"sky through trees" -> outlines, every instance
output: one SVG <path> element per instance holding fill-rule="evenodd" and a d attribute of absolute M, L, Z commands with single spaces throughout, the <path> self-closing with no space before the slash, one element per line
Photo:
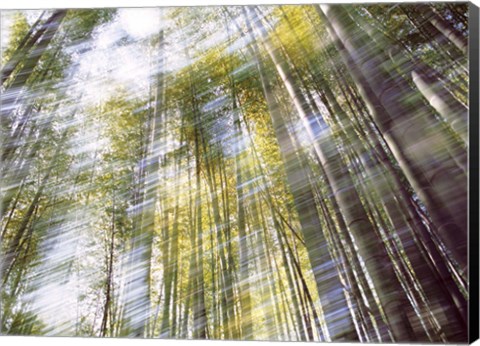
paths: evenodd
<path fill-rule="evenodd" d="M 237 6 L 2 11 L 1 78 L 1 323 L 1 334 L 254 340 L 464 343 L 468 340 L 468 111 L 469 70 L 468 59 L 469 5 L 464 3 L 417 4 Z"/>

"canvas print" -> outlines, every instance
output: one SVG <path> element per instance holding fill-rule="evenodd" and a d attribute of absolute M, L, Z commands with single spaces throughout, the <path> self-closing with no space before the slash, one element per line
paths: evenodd
<path fill-rule="evenodd" d="M 468 264 L 469 36 L 471 4 L 455 3 L 314 4 L 296 5 L 20 10 L 1 10 L 1 334 L 6 335 L 308 341 L 463 343 L 468 341 L 469 268 Z"/>

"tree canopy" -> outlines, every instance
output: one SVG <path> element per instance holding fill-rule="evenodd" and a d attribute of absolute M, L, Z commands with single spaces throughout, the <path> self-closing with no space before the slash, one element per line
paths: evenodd
<path fill-rule="evenodd" d="M 1 333 L 13 335 L 43 335 L 253 340 L 464 343 L 468 340 L 468 103 L 469 81 L 468 52 L 469 9 L 466 3 L 400 4 L 298 5 L 23 11 L 1 11 L 9 38 L 2 47 L 1 92 Z"/>

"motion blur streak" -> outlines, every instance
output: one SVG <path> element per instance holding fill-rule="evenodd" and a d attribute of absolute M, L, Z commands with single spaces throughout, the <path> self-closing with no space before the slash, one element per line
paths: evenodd
<path fill-rule="evenodd" d="M 436 3 L 430 4 L 315 5 L 16 11 L 1 11 L 1 259 L 1 334 L 17 335 L 81 336 L 255 340 L 466 343 L 467 339 L 468 265 L 467 257 L 468 101 L 468 3 Z"/>

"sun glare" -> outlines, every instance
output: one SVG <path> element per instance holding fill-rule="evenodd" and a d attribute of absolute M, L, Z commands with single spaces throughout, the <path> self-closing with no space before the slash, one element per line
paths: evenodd
<path fill-rule="evenodd" d="M 160 13 L 159 9 L 152 8 L 140 9 L 134 9 L 130 8 L 128 9 L 123 9 L 119 11 L 120 22 L 125 31 L 131 36 L 136 39 L 140 39 L 145 38 L 159 31 L 158 30 L 160 19 Z"/>

